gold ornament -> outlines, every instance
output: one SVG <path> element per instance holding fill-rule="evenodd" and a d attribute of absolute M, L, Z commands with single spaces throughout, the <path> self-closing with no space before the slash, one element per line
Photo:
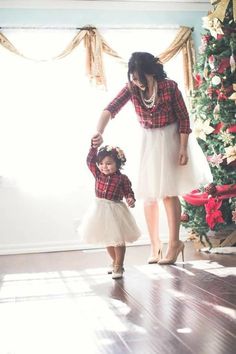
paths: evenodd
<path fill-rule="evenodd" d="M 213 12 L 208 15 L 208 18 L 211 19 L 217 18 L 218 19 L 222 22 L 223 22 L 227 8 L 229 4 L 230 0 L 221 0 L 217 1 L 214 1 L 213 5 L 216 4 L 216 7 Z M 232 0 L 233 12 L 233 16 L 235 22 L 236 20 L 236 0 Z"/>
<path fill-rule="evenodd" d="M 228 159 L 227 160 L 227 164 L 231 164 L 230 163 L 236 160 L 236 146 L 229 146 L 231 147 L 226 147 L 225 150 L 225 154 L 224 158 Z"/>
<path fill-rule="evenodd" d="M 234 73 L 236 68 L 236 65 L 233 53 L 230 57 L 230 63 L 231 73 Z"/>
<path fill-rule="evenodd" d="M 229 95 L 229 99 L 234 100 L 235 100 L 235 105 L 236 103 L 236 92 L 233 93 L 233 95 L 232 93 L 230 97 Z"/>
<path fill-rule="evenodd" d="M 217 18 L 209 19 L 209 17 L 203 17 L 203 28 L 204 28 L 208 29 L 213 37 L 217 39 L 217 35 L 219 34 L 223 35 L 224 33 L 221 27 L 221 23 Z"/>
<path fill-rule="evenodd" d="M 194 123 L 194 128 L 193 128 L 195 136 L 196 137 L 201 139 L 205 141 L 206 141 L 206 136 L 210 134 L 214 131 L 214 128 L 210 126 L 210 119 L 203 121 L 199 119 L 197 119 Z"/>
<path fill-rule="evenodd" d="M 225 131 L 222 131 L 219 136 L 219 138 L 223 143 L 224 147 L 225 146 L 232 144 L 233 139 L 233 135 L 232 135 L 229 133 Z"/>

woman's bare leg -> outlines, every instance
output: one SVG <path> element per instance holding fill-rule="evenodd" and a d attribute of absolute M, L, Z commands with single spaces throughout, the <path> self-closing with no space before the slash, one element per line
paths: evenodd
<path fill-rule="evenodd" d="M 178 196 L 173 196 L 175 197 L 167 197 L 163 199 L 164 206 L 166 211 L 169 231 L 169 239 L 167 251 L 165 257 L 166 258 L 171 259 L 175 257 L 176 251 L 176 250 L 179 246 L 179 232 L 180 228 L 181 212 L 181 206 Z"/>
<path fill-rule="evenodd" d="M 157 259 L 159 255 L 159 251 L 161 248 L 161 242 L 159 236 L 159 206 L 157 201 L 153 201 L 151 202 L 145 202 L 144 205 L 144 213 L 148 230 L 150 240 L 151 244 L 151 257 L 157 257 Z"/>

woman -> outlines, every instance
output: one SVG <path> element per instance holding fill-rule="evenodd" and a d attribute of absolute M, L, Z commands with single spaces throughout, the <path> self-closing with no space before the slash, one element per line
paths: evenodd
<path fill-rule="evenodd" d="M 134 52 L 131 57 L 128 64 L 128 82 L 125 86 L 103 111 L 98 122 L 97 131 L 92 138 L 93 147 L 99 146 L 103 140 L 102 135 L 110 119 L 114 117 L 127 102 L 131 99 L 143 132 L 139 176 L 136 197 L 144 200 L 144 212 L 151 243 L 151 253 L 148 263 L 171 264 L 175 263 L 179 254 L 184 251 L 184 243 L 179 240 L 179 235 L 181 211 L 179 196 L 183 195 L 198 187 L 212 181 L 212 176 L 204 154 L 194 138 L 188 139 L 191 132 L 188 112 L 181 93 L 175 81 L 168 79 L 161 63 L 152 54 L 144 52 Z M 162 248 L 159 233 L 159 200 L 163 200 L 166 212 L 169 232 L 169 240 L 167 250 L 164 258 L 162 258 Z"/>

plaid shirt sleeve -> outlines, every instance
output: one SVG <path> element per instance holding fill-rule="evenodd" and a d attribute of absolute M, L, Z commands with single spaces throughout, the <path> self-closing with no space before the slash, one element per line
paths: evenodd
<path fill-rule="evenodd" d="M 127 84 L 118 94 L 108 105 L 104 110 L 108 110 L 111 114 L 111 117 L 114 118 L 115 116 L 121 109 L 130 99 L 131 98 L 131 94 Z"/>
<path fill-rule="evenodd" d="M 179 132 L 182 133 L 188 134 L 191 133 L 190 123 L 189 116 L 183 97 L 180 90 L 179 89 L 177 84 L 176 83 L 173 95 L 173 100 L 172 105 L 173 103 L 173 109 L 177 117 L 179 125 Z"/>
<path fill-rule="evenodd" d="M 90 170 L 94 176 L 95 178 L 97 175 L 98 169 L 96 164 L 97 148 L 95 148 L 91 147 L 87 156 L 87 165 Z"/>
<path fill-rule="evenodd" d="M 126 199 L 129 198 L 134 198 L 132 199 L 136 200 L 135 197 L 134 193 L 132 189 L 132 185 L 130 180 L 129 179 L 126 175 L 122 175 L 123 189 L 124 196 Z"/>

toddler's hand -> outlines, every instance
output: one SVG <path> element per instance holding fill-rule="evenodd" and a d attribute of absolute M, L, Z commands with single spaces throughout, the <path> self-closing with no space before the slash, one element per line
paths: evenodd
<path fill-rule="evenodd" d="M 135 200 L 131 197 L 129 198 L 127 198 L 126 201 L 128 205 L 130 208 L 134 208 L 135 206 Z"/>
<path fill-rule="evenodd" d="M 91 142 L 91 146 L 94 148 L 96 148 L 100 146 L 103 142 L 103 138 L 101 133 L 98 132 L 96 133 L 92 136 Z"/>

